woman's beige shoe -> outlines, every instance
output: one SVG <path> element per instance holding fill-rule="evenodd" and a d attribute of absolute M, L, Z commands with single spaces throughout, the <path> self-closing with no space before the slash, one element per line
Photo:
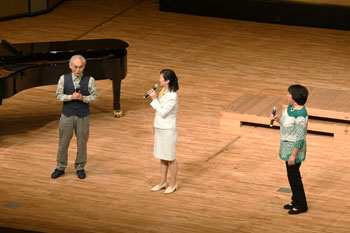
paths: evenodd
<path fill-rule="evenodd" d="M 177 184 L 172 188 L 171 187 L 167 187 L 164 193 L 167 194 L 173 193 L 176 189 L 177 190 L 178 187 Z"/>
<path fill-rule="evenodd" d="M 157 185 L 153 187 L 152 187 L 150 191 L 155 192 L 165 188 L 167 188 L 167 182 L 164 183 L 164 184 L 160 186 L 158 185 Z"/>

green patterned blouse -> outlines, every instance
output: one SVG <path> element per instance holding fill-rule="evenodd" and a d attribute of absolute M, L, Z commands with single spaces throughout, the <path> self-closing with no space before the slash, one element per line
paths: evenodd
<path fill-rule="evenodd" d="M 294 147 L 299 148 L 296 158 L 295 162 L 299 163 L 305 160 L 306 152 L 306 140 L 308 120 L 308 115 L 305 107 L 299 110 L 293 110 L 291 105 L 289 105 L 286 110 L 283 114 L 280 121 L 280 148 L 279 155 L 282 160 L 288 161 L 291 154 L 294 148 Z"/>

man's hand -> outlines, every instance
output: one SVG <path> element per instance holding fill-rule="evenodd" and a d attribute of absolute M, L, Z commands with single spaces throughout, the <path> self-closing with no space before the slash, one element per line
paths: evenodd
<path fill-rule="evenodd" d="M 83 95 L 79 92 L 74 92 L 72 95 L 72 100 L 78 100 L 82 101 L 83 99 Z"/>

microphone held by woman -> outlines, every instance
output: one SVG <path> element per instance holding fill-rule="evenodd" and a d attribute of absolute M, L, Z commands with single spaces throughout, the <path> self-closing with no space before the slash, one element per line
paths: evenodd
<path fill-rule="evenodd" d="M 151 88 L 154 90 L 156 90 L 158 88 L 158 84 L 156 84 Z M 145 99 L 150 95 L 147 93 L 142 97 Z"/>

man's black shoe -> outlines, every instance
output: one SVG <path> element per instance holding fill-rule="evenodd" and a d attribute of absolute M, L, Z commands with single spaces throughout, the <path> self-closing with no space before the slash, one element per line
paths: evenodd
<path fill-rule="evenodd" d="M 77 170 L 77 174 L 79 179 L 85 179 L 86 176 L 85 173 L 84 169 L 80 170 Z"/>
<path fill-rule="evenodd" d="M 65 170 L 63 170 L 55 169 L 51 176 L 51 178 L 55 178 L 54 179 L 59 177 L 65 173 Z"/>
<path fill-rule="evenodd" d="M 283 208 L 289 210 L 293 209 L 294 205 L 292 204 L 287 204 L 283 206 Z"/>
<path fill-rule="evenodd" d="M 292 208 L 294 209 L 289 210 L 288 214 L 293 215 L 302 213 L 307 212 L 308 209 L 307 208 L 305 209 L 298 209 Z"/>

